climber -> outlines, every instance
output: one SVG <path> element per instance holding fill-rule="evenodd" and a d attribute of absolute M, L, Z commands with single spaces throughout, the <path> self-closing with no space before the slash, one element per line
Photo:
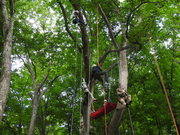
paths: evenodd
<path fill-rule="evenodd" d="M 78 18 L 80 17 L 77 15 L 79 15 L 79 11 L 77 10 L 76 10 L 73 12 L 72 19 L 73 24 L 78 24 L 79 22 L 86 26 L 88 25 L 84 23 L 85 22 Z"/>
<path fill-rule="evenodd" d="M 131 95 L 128 95 L 125 91 L 120 89 L 121 88 L 117 88 L 116 92 L 117 90 L 118 100 L 118 101 L 124 105 L 124 106 L 128 107 L 128 104 L 129 106 L 132 102 L 131 97 Z"/>
<path fill-rule="evenodd" d="M 84 90 L 84 92 L 88 92 L 90 95 L 94 103 L 95 101 L 96 103 L 97 99 L 95 99 L 90 91 L 88 90 L 87 85 L 84 78 L 83 77 L 82 87 Z"/>
<path fill-rule="evenodd" d="M 92 73 L 92 78 L 97 79 L 100 81 L 101 81 L 103 89 L 104 87 L 105 89 L 106 90 L 106 88 L 104 86 L 104 83 L 102 78 L 101 75 L 105 75 L 105 80 L 108 84 L 109 83 L 108 79 L 108 75 L 107 71 L 102 71 L 101 67 L 97 65 L 93 64 L 92 68 L 93 66 Z M 108 91 L 106 91 L 106 92 L 107 92 Z"/>
<path fill-rule="evenodd" d="M 107 104 L 107 100 L 105 98 L 103 106 Z"/>

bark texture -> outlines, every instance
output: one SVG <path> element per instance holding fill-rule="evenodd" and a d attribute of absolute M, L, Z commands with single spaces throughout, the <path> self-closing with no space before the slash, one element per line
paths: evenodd
<path fill-rule="evenodd" d="M 14 25 L 15 7 L 15 1 L 13 0 L 9 0 L 10 14 L 10 18 L 8 21 L 8 14 L 7 9 L 6 0 L 1 0 L 0 3 L 1 9 L 1 13 L 3 28 L 3 39 L 4 41 L 3 46 L 2 63 L 2 71 L 0 81 L 0 125 L 1 123 L 3 114 L 5 109 L 8 93 L 10 85 L 11 75 L 11 59 L 12 45 L 13 31 Z"/>

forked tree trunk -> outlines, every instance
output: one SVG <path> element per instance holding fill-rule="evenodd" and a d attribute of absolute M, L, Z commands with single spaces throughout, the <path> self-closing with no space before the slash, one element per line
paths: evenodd
<path fill-rule="evenodd" d="M 128 75 L 127 63 L 126 56 L 126 50 L 119 52 L 119 88 L 120 88 L 126 91 L 127 92 Z M 112 116 L 111 120 L 108 125 L 107 134 L 108 135 L 114 135 L 116 134 L 118 129 L 120 125 L 120 123 L 121 121 L 126 108 L 125 106 L 118 102 L 113 116 Z"/>
<path fill-rule="evenodd" d="M 1 0 L 0 2 L 1 8 L 1 12 L 3 28 L 3 37 L 4 41 L 3 46 L 2 63 L 2 68 L 0 82 L 0 125 L 1 123 L 3 114 L 5 109 L 8 93 L 10 85 L 11 75 L 11 61 L 12 43 L 13 34 L 14 22 L 15 8 L 15 4 L 14 0 L 9 0 L 10 14 L 10 20 L 9 22 L 7 8 L 6 4 L 6 0 Z"/>
<path fill-rule="evenodd" d="M 28 65 L 25 63 L 24 59 L 23 59 L 18 55 L 22 60 L 24 63 L 24 64 L 27 68 L 32 77 L 33 83 L 34 94 L 32 99 L 32 111 L 31 120 L 28 132 L 28 135 L 33 135 L 34 133 L 36 120 L 38 108 L 39 107 L 39 103 L 41 99 L 41 98 L 44 94 L 52 85 L 55 80 L 56 79 L 61 75 L 58 75 L 53 78 L 45 89 L 42 89 L 42 88 L 48 77 L 50 72 L 50 68 L 52 64 L 52 61 L 49 62 L 49 64 L 46 75 L 42 75 L 42 77 L 43 77 L 41 82 L 37 85 L 36 80 L 37 82 L 36 77 L 36 71 L 35 74 L 32 66 L 36 66 L 32 63 L 32 59 L 31 62 L 29 56 L 27 53 L 26 59 L 27 57 Z M 36 69 L 35 67 L 34 69 Z M 41 88 L 41 92 L 40 90 Z"/>

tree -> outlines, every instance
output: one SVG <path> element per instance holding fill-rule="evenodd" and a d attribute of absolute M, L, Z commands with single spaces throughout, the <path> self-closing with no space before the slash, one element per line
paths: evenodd
<path fill-rule="evenodd" d="M 6 104 L 9 89 L 11 77 L 11 57 L 12 47 L 13 31 L 14 25 L 15 7 L 15 2 L 14 0 L 10 0 L 9 3 L 10 13 L 10 18 L 8 18 L 8 12 L 7 7 L 6 0 L 1 0 L 1 4 L 0 2 L 1 8 L 1 13 L 3 29 L 3 44 L 2 61 L 2 71 L 0 81 L 0 124 L 2 119 L 3 114 Z"/>
<path fill-rule="evenodd" d="M 117 52 L 119 57 L 119 87 L 123 89 L 127 92 L 128 81 L 127 58 L 126 50 L 129 50 L 129 52 L 136 51 L 134 50 L 140 51 L 147 43 L 147 32 L 149 31 L 156 32 L 156 24 L 152 16 L 158 17 L 159 13 L 157 9 L 161 9 L 165 5 L 165 1 L 158 1 L 153 2 L 145 1 L 131 1 L 123 2 L 123 5 L 119 2 L 105 1 L 107 2 L 103 3 L 96 1 L 92 1 L 91 3 L 94 7 L 98 7 L 99 11 L 101 15 L 102 22 L 106 24 L 105 28 L 109 30 L 108 34 L 111 41 L 114 46 L 115 50 L 110 50 L 112 46 L 109 46 L 105 53 L 102 57 L 99 62 L 102 63 L 105 61 L 107 55 L 111 52 Z M 90 54 L 89 39 L 86 28 L 82 26 L 80 26 L 82 40 L 83 46 L 83 50 L 84 66 L 86 82 L 90 82 L 89 81 Z M 113 116 L 108 125 L 108 134 L 115 134 L 120 124 L 123 115 L 125 111 L 125 107 L 118 103 L 117 104 L 117 108 Z M 74 10 L 81 10 L 79 17 L 83 19 L 82 13 L 84 13 L 85 18 L 89 26 L 89 31 L 91 32 L 92 21 L 88 22 L 89 21 L 84 10 L 87 10 L 82 6 L 88 3 L 88 2 L 81 3 L 74 0 L 69 0 Z M 88 104 L 91 105 L 86 94 L 85 93 L 82 107 L 83 117 L 85 129 L 84 134 L 88 133 L 88 123 L 87 118 L 90 112 L 88 112 L 89 108 Z M 119 27 L 121 32 L 117 34 L 121 38 L 120 42 L 117 42 L 110 22 L 117 22 L 121 25 Z M 65 11 L 61 2 L 59 2 L 62 11 L 64 15 L 65 25 L 67 31 L 74 41 L 75 41 L 68 27 L 68 23 Z M 146 10 L 149 9 L 150 14 L 146 14 Z M 93 86 L 91 83 L 91 92 L 93 92 Z M 104 12 L 102 7 L 107 8 Z M 117 17 L 115 20 L 113 17 L 113 15 Z M 108 3 L 108 7 L 106 6 Z M 90 9 L 93 10 L 93 8 Z"/>
<path fill-rule="evenodd" d="M 133 102 L 130 107 L 132 122 L 136 134 L 174 134 L 175 131 L 171 116 L 167 112 L 169 111 L 165 97 L 148 41 L 147 34 L 151 37 L 164 81 L 167 89 L 168 94 L 177 125 L 179 124 L 179 85 L 178 81 L 179 75 L 179 38 L 178 34 L 179 28 L 179 9 L 176 1 L 172 0 L 167 2 L 158 0 L 142 1 L 138 0 L 128 1 L 101 1 L 97 0 L 89 1 L 66 0 L 62 1 L 53 0 L 35 1 L 28 1 L 19 0 L 16 7 L 18 8 L 14 31 L 14 38 L 13 59 L 19 57 L 24 60 L 24 66 L 17 70 L 13 70 L 9 93 L 0 131 L 4 134 L 27 134 L 28 128 L 32 130 L 30 134 L 79 134 L 80 122 L 81 115 L 80 108 L 82 112 L 85 126 L 84 132 L 88 134 L 105 134 L 106 128 L 108 134 L 118 134 L 119 127 L 121 134 L 134 134 L 131 130 L 131 124 L 126 107 L 117 102 L 117 96 L 116 89 L 120 87 L 132 95 Z M 91 109 L 91 103 L 88 99 L 88 95 L 80 90 L 82 77 L 90 84 L 90 90 L 98 100 L 94 105 L 95 111 L 102 107 L 104 98 L 102 94 L 102 86 L 91 78 L 91 65 L 97 63 L 97 61 L 103 63 L 102 69 L 109 72 L 109 76 L 111 83 L 108 93 L 105 93 L 105 99 L 110 94 L 112 103 L 117 103 L 117 108 L 106 115 L 107 127 L 105 125 L 104 116 L 91 122 L 87 120 Z M 80 11 L 80 18 L 85 21 L 88 25 L 87 27 L 72 24 L 70 18 L 71 14 L 75 8 Z M 65 73 L 57 78 L 49 89 L 42 95 L 43 91 L 47 89 L 54 76 L 62 73 L 64 69 L 67 69 Z M 48 71 L 49 73 L 48 77 L 39 91 L 35 90 L 40 86 Z M 31 117 L 31 112 L 38 114 Z M 88 124 L 94 127 L 89 130 Z M 99 51 L 97 48 L 97 40 L 99 43 Z M 51 65 L 50 70 L 48 70 L 49 63 Z M 99 35 L 97 39 L 97 31 Z M 57 17 L 57 20 L 52 19 Z M 33 99 L 37 101 L 36 104 Z"/>

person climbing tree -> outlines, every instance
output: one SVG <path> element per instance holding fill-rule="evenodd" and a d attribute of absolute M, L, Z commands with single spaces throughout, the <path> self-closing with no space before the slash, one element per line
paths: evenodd
<path fill-rule="evenodd" d="M 104 100 L 104 102 L 103 106 L 107 104 L 107 100 Z"/>
<path fill-rule="evenodd" d="M 104 87 L 104 82 L 101 76 L 101 75 L 105 75 L 105 80 L 108 84 L 109 83 L 108 79 L 108 75 L 107 71 L 102 71 L 101 67 L 97 65 L 93 64 L 92 68 L 93 66 L 92 73 L 92 78 L 96 79 L 94 80 L 98 79 L 100 82 L 101 80 L 102 86 L 106 91 L 105 85 Z"/>
<path fill-rule="evenodd" d="M 86 26 L 88 25 L 86 24 L 85 23 L 85 22 L 80 19 L 79 18 L 79 12 L 80 11 L 76 10 L 73 12 L 72 19 L 73 24 L 78 24 L 79 22 Z"/>
<path fill-rule="evenodd" d="M 128 95 L 125 91 L 120 89 L 121 88 L 117 88 L 118 101 L 124 105 L 124 106 L 128 107 L 128 104 L 129 106 L 132 102 L 131 97 L 131 95 Z"/>

